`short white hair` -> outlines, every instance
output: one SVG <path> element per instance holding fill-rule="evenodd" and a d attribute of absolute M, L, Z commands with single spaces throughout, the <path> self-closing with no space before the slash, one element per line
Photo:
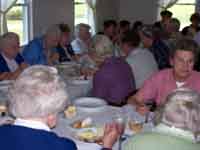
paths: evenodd
<path fill-rule="evenodd" d="M 194 134 L 199 132 L 200 130 L 200 96 L 197 92 L 190 89 L 185 88 L 181 88 L 172 92 L 167 98 L 167 103 L 166 103 L 163 111 L 162 118 L 161 122 L 162 122 L 170 126 L 175 126 L 173 127 L 179 128 L 190 131 L 192 131 Z"/>
<path fill-rule="evenodd" d="M 84 28 L 88 30 L 88 32 L 91 28 L 88 24 L 82 23 L 78 24 L 75 26 L 75 37 L 79 37 L 79 35 L 81 28 Z"/>
<path fill-rule="evenodd" d="M 0 39 L 0 48 L 3 49 L 7 46 L 8 46 L 14 41 L 19 41 L 19 38 L 18 34 L 17 34 L 13 32 L 8 32 L 4 34 L 3 34 Z"/>
<path fill-rule="evenodd" d="M 16 80 L 9 91 L 9 109 L 12 114 L 16 117 L 25 118 L 32 118 L 45 117 L 49 115 L 50 114 L 55 114 L 62 111 L 66 106 L 68 97 L 68 94 L 66 90 L 66 86 L 65 84 L 58 75 L 57 70 L 53 67 L 46 66 L 40 65 L 35 65 L 24 70 L 21 74 Z"/>

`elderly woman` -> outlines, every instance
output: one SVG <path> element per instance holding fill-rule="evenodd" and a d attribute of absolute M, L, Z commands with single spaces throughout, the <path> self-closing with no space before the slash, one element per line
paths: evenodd
<path fill-rule="evenodd" d="M 30 65 L 34 65 L 38 64 L 43 65 L 51 65 L 57 63 L 59 58 L 59 55 L 56 48 L 61 37 L 61 32 L 58 26 L 59 25 L 52 25 L 46 30 L 45 34 L 40 37 L 37 37 L 35 38 L 26 45 L 23 50 L 22 54 L 26 62 Z"/>
<path fill-rule="evenodd" d="M 93 55 L 95 62 L 97 62 L 99 69 L 95 74 L 93 80 L 93 85 L 92 94 L 93 96 L 102 98 L 106 100 L 109 104 L 114 105 L 122 105 L 126 102 L 126 98 L 135 90 L 134 77 L 132 73 L 131 67 L 128 64 L 124 59 L 124 58 L 112 56 L 113 48 L 112 42 L 105 36 L 103 35 L 97 35 L 93 40 L 93 49 L 94 55 Z"/>
<path fill-rule="evenodd" d="M 17 79 L 11 88 L 9 92 L 9 111 L 16 119 L 13 125 L 4 125 L 0 127 L 0 133 L 1 149 L 8 150 L 34 150 L 38 149 L 45 150 L 56 150 L 54 149 L 63 150 L 76 150 L 77 148 L 75 144 L 72 140 L 66 138 L 62 138 L 53 133 L 50 128 L 56 127 L 57 114 L 64 109 L 66 105 L 68 97 L 64 82 L 59 78 L 56 68 L 39 65 L 35 65 L 25 70 Z M 118 133 L 116 125 L 112 124 L 106 126 L 105 133 L 103 141 L 103 146 L 110 149 L 117 137 Z"/>
<path fill-rule="evenodd" d="M 7 32 L 9 33 L 6 33 L 1 37 L 0 42 L 1 47 L 0 48 L 0 80 L 8 80 L 17 78 L 20 73 L 27 67 L 27 64 L 24 63 L 24 59 L 22 57 L 19 53 L 20 46 L 19 45 L 19 36 L 15 33 L 11 32 Z"/>
<path fill-rule="evenodd" d="M 200 127 L 200 95 L 194 91 L 187 89 L 178 89 L 171 93 L 167 98 L 167 102 L 162 110 L 161 114 L 158 118 L 158 123 L 153 132 L 138 134 L 132 138 L 129 139 L 126 145 L 124 145 L 124 150 L 130 150 L 134 149 L 139 150 L 153 150 L 157 149 L 162 150 L 168 150 L 172 149 L 177 150 L 199 150 L 200 144 L 198 143 L 199 139 Z"/>
<path fill-rule="evenodd" d="M 76 39 L 72 41 L 71 46 L 72 44 L 73 51 L 74 49 L 75 54 L 81 55 L 88 52 L 91 38 L 90 29 L 91 27 L 87 24 L 81 23 L 77 25 L 76 24 L 75 31 L 75 35 Z"/>

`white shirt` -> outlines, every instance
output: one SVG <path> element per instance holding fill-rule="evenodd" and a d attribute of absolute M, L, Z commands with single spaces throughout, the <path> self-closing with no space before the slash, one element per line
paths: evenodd
<path fill-rule="evenodd" d="M 82 54 L 86 52 L 88 52 L 88 46 L 80 39 L 78 38 L 74 40 L 71 42 L 71 45 L 76 55 L 77 54 Z"/>
<path fill-rule="evenodd" d="M 133 74 L 135 79 L 136 87 L 137 89 L 141 88 L 145 80 L 149 78 L 152 74 L 158 70 L 157 64 L 154 57 L 151 52 L 147 49 L 139 48 L 140 47 L 133 49 L 130 53 L 126 59 L 126 60 L 131 67 L 132 69 Z"/>
<path fill-rule="evenodd" d="M 50 131 L 50 129 L 47 125 L 43 123 L 38 121 L 28 120 L 17 118 L 14 123 L 14 125 L 26 127 L 34 129 L 40 129 L 41 130 Z"/>
<path fill-rule="evenodd" d="M 7 57 L 2 53 L 2 55 L 6 62 L 8 66 L 8 67 L 12 73 L 13 72 L 16 71 L 16 70 L 19 66 L 15 60 L 16 59 L 10 59 Z"/>
<path fill-rule="evenodd" d="M 180 82 L 176 81 L 176 84 L 178 88 L 182 87 L 185 83 L 186 82 Z"/>

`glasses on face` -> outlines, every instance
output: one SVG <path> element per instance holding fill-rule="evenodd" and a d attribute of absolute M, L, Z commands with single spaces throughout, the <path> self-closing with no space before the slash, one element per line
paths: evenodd
<path fill-rule="evenodd" d="M 179 57 L 176 57 L 175 59 L 176 61 L 175 62 L 179 63 L 177 64 L 186 65 L 193 65 L 194 63 L 194 59 L 190 58 L 192 59 L 187 59 Z"/>

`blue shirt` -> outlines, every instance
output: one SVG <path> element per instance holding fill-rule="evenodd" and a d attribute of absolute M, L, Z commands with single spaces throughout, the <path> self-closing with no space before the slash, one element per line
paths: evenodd
<path fill-rule="evenodd" d="M 11 72 L 5 60 L 1 54 L 0 55 L 0 71 L 1 73 L 6 72 Z M 17 63 L 19 65 L 24 62 L 24 60 L 22 56 L 18 53 L 16 57 L 15 56 L 15 60 Z"/>
<path fill-rule="evenodd" d="M 30 65 L 37 65 L 35 64 L 47 65 L 48 63 L 47 57 L 46 57 L 44 49 L 43 41 L 44 41 L 43 37 L 38 37 L 40 38 L 36 38 L 29 42 L 28 45 L 25 46 L 23 50 L 22 54 L 26 63 Z M 56 51 L 56 49 L 52 49 L 52 51 Z"/>
<path fill-rule="evenodd" d="M 169 58 L 170 54 L 169 49 L 165 43 L 161 40 L 156 40 L 155 42 L 154 40 L 152 47 L 150 47 L 150 50 L 153 54 L 158 65 L 158 67 L 160 70 L 163 69 L 172 67 L 170 65 Z"/>

